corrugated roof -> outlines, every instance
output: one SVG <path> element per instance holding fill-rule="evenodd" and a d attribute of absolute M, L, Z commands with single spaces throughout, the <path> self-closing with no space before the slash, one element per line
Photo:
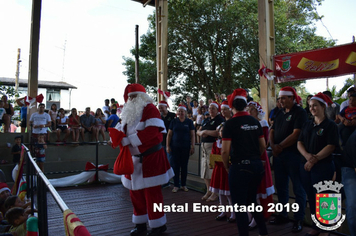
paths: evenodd
<path fill-rule="evenodd" d="M 144 4 L 150 0 L 131 0 L 137 2 L 138 2 L 142 4 Z M 155 7 L 155 0 L 151 0 L 148 5 L 151 6 Z"/>
<path fill-rule="evenodd" d="M 68 89 L 73 88 L 71 89 L 76 89 L 78 88 L 74 86 L 65 82 L 44 81 L 43 81 L 39 80 L 38 83 L 38 87 L 41 88 L 53 88 Z M 15 78 L 0 77 L 0 84 L 2 85 L 15 86 Z M 28 87 L 28 81 L 23 79 L 19 79 L 19 87 Z"/>

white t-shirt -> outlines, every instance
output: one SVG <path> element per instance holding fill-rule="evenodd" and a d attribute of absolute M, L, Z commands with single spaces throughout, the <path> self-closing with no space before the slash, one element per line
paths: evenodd
<path fill-rule="evenodd" d="M 65 116 L 62 118 L 61 119 L 58 115 L 57 120 L 60 120 L 60 123 L 62 123 L 57 125 L 60 126 L 67 126 L 67 124 L 62 124 L 67 122 L 66 121 L 69 119 L 67 116 Z"/>
<path fill-rule="evenodd" d="M 47 125 L 50 121 L 51 123 L 51 118 L 49 114 L 47 113 L 40 114 L 37 112 L 35 113 L 33 113 L 30 118 L 30 122 L 34 123 L 33 124 L 33 126 L 42 125 Z M 47 133 L 48 126 L 44 128 L 33 128 L 32 133 L 37 134 L 43 134 Z"/>
<path fill-rule="evenodd" d="M 192 107 L 192 112 L 193 116 L 197 116 L 198 114 L 198 109 L 199 107 L 194 108 L 196 107 Z"/>
<path fill-rule="evenodd" d="M 345 100 L 345 101 L 341 103 L 340 107 L 340 111 L 342 111 L 345 107 L 349 106 L 349 99 Z"/>
<path fill-rule="evenodd" d="M 102 110 L 105 116 L 105 120 L 107 120 L 110 115 L 110 107 L 108 106 L 104 106 L 103 105 Z M 109 114 L 105 113 L 106 110 L 107 112 L 108 110 Z"/>

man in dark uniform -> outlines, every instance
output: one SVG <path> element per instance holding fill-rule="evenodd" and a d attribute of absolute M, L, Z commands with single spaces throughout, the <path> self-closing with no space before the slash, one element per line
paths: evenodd
<path fill-rule="evenodd" d="M 169 106 L 167 102 L 165 101 L 160 101 L 158 104 L 158 108 L 160 112 L 162 120 L 163 120 L 167 132 L 168 132 L 169 127 L 172 120 L 176 118 L 176 114 L 169 111 L 168 110 Z M 164 133 L 163 136 L 162 146 L 166 151 L 166 140 L 167 134 L 168 133 Z M 167 156 L 170 163 L 170 154 L 167 153 Z"/>
<path fill-rule="evenodd" d="M 202 125 L 197 132 L 197 135 L 201 137 L 201 177 L 204 181 L 206 185 L 207 191 L 205 195 L 203 196 L 202 200 L 206 200 L 209 198 L 211 199 L 208 201 L 217 200 L 218 196 L 210 191 L 209 190 L 210 182 L 212 173 L 212 169 L 210 169 L 209 164 L 211 151 L 213 146 L 213 144 L 218 136 L 218 132 L 216 129 L 225 119 L 219 114 L 220 110 L 220 105 L 216 102 L 212 102 L 209 106 L 209 111 L 210 117 L 204 120 Z"/>
<path fill-rule="evenodd" d="M 342 165 L 341 169 L 342 175 L 342 184 L 344 185 L 344 189 L 346 197 L 346 216 L 351 236 L 356 236 L 356 203 L 355 205 L 356 199 L 356 154 L 355 156 L 356 150 L 356 131 L 354 131 L 348 140 L 344 148 L 342 158 Z"/>
<path fill-rule="evenodd" d="M 302 187 L 299 170 L 300 160 L 300 156 L 297 147 L 297 140 L 301 131 L 302 126 L 307 120 L 307 116 L 306 112 L 302 107 L 298 106 L 299 100 L 298 95 L 292 87 L 287 86 L 281 89 L 279 96 L 282 107 L 277 113 L 272 127 L 270 131 L 270 144 L 272 149 L 274 160 L 275 185 L 277 190 L 278 201 L 284 205 L 288 203 L 289 199 L 289 177 L 293 184 L 293 191 L 296 198 L 295 202 L 299 204 L 299 211 L 294 213 L 295 222 L 292 229 L 292 232 L 301 232 L 303 225 L 303 220 L 305 215 L 306 195 L 304 188 Z M 270 223 L 275 225 L 282 224 L 289 222 L 288 217 L 288 212 L 284 209 L 276 218 L 271 220 Z"/>

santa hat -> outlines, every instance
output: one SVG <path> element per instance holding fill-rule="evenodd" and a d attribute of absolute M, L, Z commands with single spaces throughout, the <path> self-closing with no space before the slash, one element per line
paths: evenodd
<path fill-rule="evenodd" d="M 157 90 L 159 94 L 163 95 L 166 99 L 170 99 L 170 92 L 168 91 L 163 91 L 160 89 Z"/>
<path fill-rule="evenodd" d="M 295 101 L 298 105 L 300 102 L 299 98 L 294 88 L 290 87 L 291 86 L 287 86 L 282 88 L 281 89 L 279 93 L 279 96 L 294 96 L 295 100 Z"/>
<path fill-rule="evenodd" d="M 187 111 L 187 109 L 185 105 L 179 105 L 177 109 L 177 111 L 180 109 L 182 109 L 186 111 Z"/>
<path fill-rule="evenodd" d="M 11 192 L 11 191 L 6 183 L 0 183 L 0 194 L 5 191 L 7 190 L 7 191 Z"/>
<path fill-rule="evenodd" d="M 234 107 L 232 105 L 234 100 L 237 99 L 241 99 L 245 101 L 247 104 L 247 100 L 246 98 L 247 94 L 245 89 L 239 88 L 237 89 L 235 89 L 232 94 L 227 97 L 228 101 L 230 107 Z"/>
<path fill-rule="evenodd" d="M 264 115 L 265 117 L 265 113 L 262 108 L 262 107 L 259 103 L 254 101 L 251 101 L 246 105 L 249 106 L 251 105 L 255 107 L 258 112 L 258 117 L 259 119 L 263 119 Z"/>
<path fill-rule="evenodd" d="M 224 108 L 222 107 L 230 109 L 232 108 L 230 107 L 227 100 L 224 100 L 222 103 L 221 108 Z"/>
<path fill-rule="evenodd" d="M 169 108 L 169 106 L 167 102 L 165 101 L 160 101 L 158 104 L 158 106 L 162 105 L 163 106 L 167 106 L 165 107 Z"/>
<path fill-rule="evenodd" d="M 211 102 L 209 106 L 215 106 L 217 109 L 219 113 L 220 111 L 220 106 L 217 102 L 213 101 L 212 104 Z"/>
<path fill-rule="evenodd" d="M 329 106 L 327 105 L 332 105 L 333 103 L 333 102 L 330 98 L 330 97 L 320 92 L 319 93 L 315 95 L 310 99 L 313 100 L 317 100 L 321 102 L 326 105 L 327 108 Z"/>
<path fill-rule="evenodd" d="M 127 102 L 128 98 L 130 95 L 139 94 L 145 94 L 146 92 L 145 88 L 140 84 L 128 84 L 125 89 L 124 94 L 124 101 Z"/>

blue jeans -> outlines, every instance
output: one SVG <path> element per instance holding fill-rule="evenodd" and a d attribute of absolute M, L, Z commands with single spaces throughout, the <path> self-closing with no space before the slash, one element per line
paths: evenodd
<path fill-rule="evenodd" d="M 172 159 L 171 157 L 172 167 L 175 175 L 173 178 L 175 187 L 180 187 L 179 180 L 180 174 L 181 176 L 181 186 L 186 186 L 186 182 L 188 171 L 188 164 L 190 153 L 190 148 L 181 148 L 173 147 L 172 146 L 171 151 Z"/>
<path fill-rule="evenodd" d="M 256 197 L 258 186 L 260 185 L 262 178 L 264 174 L 264 169 L 261 160 L 254 160 L 249 164 L 234 164 L 230 166 L 229 173 L 229 184 L 231 196 L 232 203 L 233 205 L 237 204 L 240 206 L 247 206 L 252 204 L 257 205 Z M 249 234 L 249 223 L 248 216 L 247 212 L 235 212 L 239 235 L 243 235 L 244 236 Z M 255 212 L 251 212 L 256 222 L 259 229 L 259 233 L 262 235 L 267 235 L 267 229 L 264 220 L 262 212 Z"/>
<path fill-rule="evenodd" d="M 275 184 L 277 191 L 278 201 L 284 205 L 288 203 L 289 199 L 289 177 L 293 184 L 293 191 L 296 198 L 295 201 L 299 206 L 299 211 L 294 214 L 295 220 L 303 220 L 305 215 L 306 199 L 306 194 L 301 182 L 299 167 L 300 165 L 300 156 L 293 152 L 288 151 L 284 151 L 274 158 L 274 163 L 273 161 L 274 169 Z M 284 208 L 280 214 L 285 217 L 289 216 Z"/>
<path fill-rule="evenodd" d="M 355 206 L 356 198 L 356 174 L 355 169 L 348 167 L 343 167 L 341 168 L 342 176 L 342 182 L 346 197 L 346 216 L 351 236 L 356 236 L 356 204 Z"/>
<path fill-rule="evenodd" d="M 319 162 L 314 165 L 309 172 L 304 169 L 304 164 L 300 162 L 300 170 L 301 180 L 306 193 L 307 194 L 309 203 L 310 209 L 311 214 L 315 214 L 316 208 L 315 199 L 315 195 L 317 192 L 313 185 L 321 181 L 328 180 L 332 180 L 334 173 L 335 169 L 334 165 L 332 161 L 326 161 L 322 162 Z M 313 221 L 313 229 L 319 230 L 317 229 L 319 229 L 315 224 Z"/>

